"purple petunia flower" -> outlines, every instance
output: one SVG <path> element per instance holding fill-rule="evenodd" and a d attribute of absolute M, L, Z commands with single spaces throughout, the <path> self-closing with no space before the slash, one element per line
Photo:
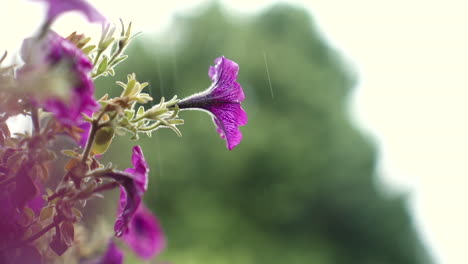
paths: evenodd
<path fill-rule="evenodd" d="M 106 21 L 106 18 L 97 10 L 90 4 L 84 0 L 38 0 L 43 1 L 47 3 L 48 5 L 47 17 L 47 21 L 51 23 L 59 16 L 63 13 L 71 11 L 76 11 L 80 12 L 85 15 L 89 22 L 94 23 L 102 23 Z"/>
<path fill-rule="evenodd" d="M 131 221 L 141 202 L 143 194 L 146 192 L 148 184 L 148 178 L 149 168 L 144 158 L 142 150 L 138 145 L 133 148 L 132 159 L 133 168 L 129 168 L 123 171 L 131 177 L 129 178 L 121 178 L 121 191 L 118 215 L 114 227 L 115 234 L 119 237 L 127 233 Z"/>
<path fill-rule="evenodd" d="M 205 91 L 188 97 L 180 101 L 178 105 L 180 109 L 198 109 L 205 110 L 212 114 L 214 122 L 217 127 L 217 131 L 226 142 L 227 147 L 230 151 L 241 142 L 243 136 L 238 127 L 247 124 L 247 115 L 240 105 L 245 98 L 242 88 L 237 81 L 236 82 L 239 68 L 238 64 L 224 57 L 220 57 L 215 60 L 215 66 L 210 66 L 208 73 L 212 81 L 212 85 Z"/>
<path fill-rule="evenodd" d="M 98 109 L 98 105 L 94 97 L 94 85 L 90 75 L 93 65 L 87 56 L 78 48 L 72 43 L 51 31 L 42 42 L 35 43 L 35 39 L 26 39 L 23 43 L 21 56 L 26 63 L 19 73 L 19 77 L 27 84 L 33 87 L 29 88 L 35 97 L 35 103 L 39 106 L 52 113 L 61 124 L 67 127 L 75 126 L 79 126 L 83 124 L 83 118 L 82 113 L 91 113 Z"/>
<path fill-rule="evenodd" d="M 52 34 L 50 42 L 50 51 L 47 57 L 48 62 L 52 65 L 63 66 L 63 64 L 68 65 L 72 80 L 74 81 L 68 102 L 57 98 L 51 98 L 46 100 L 44 106 L 45 109 L 55 114 L 56 118 L 64 125 L 78 125 L 82 123 L 83 118 L 82 113 L 87 113 L 95 111 L 98 105 L 94 97 L 94 84 L 89 74 L 93 67 L 92 63 L 86 55 L 72 43 L 56 34 Z"/>
<path fill-rule="evenodd" d="M 141 203 L 136 211 L 130 224 L 127 233 L 122 236 L 122 238 L 126 243 L 137 255 L 143 259 L 149 260 L 150 259 L 161 252 L 164 248 L 166 243 L 162 229 L 156 217 Z"/>

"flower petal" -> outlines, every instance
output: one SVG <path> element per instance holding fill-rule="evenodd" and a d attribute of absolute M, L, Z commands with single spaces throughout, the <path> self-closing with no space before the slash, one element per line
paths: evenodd
<path fill-rule="evenodd" d="M 240 105 L 241 104 L 235 103 L 225 103 L 211 106 L 207 109 L 214 115 L 213 119 L 217 127 L 217 131 L 222 138 L 226 140 L 227 149 L 231 150 L 241 142 L 242 138 L 242 134 L 238 127 L 247 124 L 248 119 L 247 115 Z"/>
<path fill-rule="evenodd" d="M 132 159 L 133 168 L 129 168 L 125 170 L 125 174 L 131 177 L 122 177 L 118 180 L 121 186 L 120 189 L 121 190 L 119 207 L 116 221 L 114 225 L 114 230 L 117 237 L 119 237 L 127 233 L 129 225 L 135 213 L 140 205 L 143 196 L 147 189 L 148 181 L 148 176 L 149 170 L 141 149 L 138 145 L 133 148 Z"/>
<path fill-rule="evenodd" d="M 148 185 L 148 179 L 149 167 L 146 161 L 145 160 L 142 150 L 140 146 L 134 146 L 132 150 L 132 164 L 135 168 L 129 168 L 124 171 L 126 172 L 133 175 L 134 176 L 134 180 L 138 183 L 140 189 L 144 192 L 146 192 Z"/>
<path fill-rule="evenodd" d="M 149 260 L 150 259 L 161 252 L 164 248 L 166 243 L 162 229 L 156 217 L 141 203 L 134 215 L 129 227 L 129 232 L 122 237 L 125 242 L 137 255 L 143 259 Z"/>
<path fill-rule="evenodd" d="M 213 82 L 212 88 L 211 95 L 214 99 L 218 101 L 233 102 L 242 102 L 245 98 L 243 91 L 239 83 L 237 83 L 237 79 L 239 68 L 238 64 L 224 57 L 220 57 L 215 60 L 215 67 L 210 66 L 210 76 Z"/>
<path fill-rule="evenodd" d="M 71 11 L 77 11 L 85 15 L 89 22 L 94 23 L 101 23 L 106 22 L 106 19 L 101 13 L 85 0 L 42 0 L 48 4 L 48 8 L 47 17 L 48 21 L 53 21 L 59 16 L 63 13 Z"/>

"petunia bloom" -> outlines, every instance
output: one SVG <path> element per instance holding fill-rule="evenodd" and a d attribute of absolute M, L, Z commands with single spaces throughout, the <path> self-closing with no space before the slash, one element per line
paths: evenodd
<path fill-rule="evenodd" d="M 48 3 L 47 20 L 51 23 L 59 16 L 63 13 L 71 11 L 77 11 L 85 15 L 89 22 L 94 23 L 103 23 L 107 20 L 101 13 L 85 0 L 40 0 Z"/>
<path fill-rule="evenodd" d="M 22 50 L 22 57 L 26 64 L 20 71 L 19 76 L 29 88 L 25 88 L 33 94 L 35 101 L 37 105 L 52 113 L 61 124 L 67 127 L 75 126 L 79 126 L 83 124 L 83 118 L 82 113 L 91 113 L 98 109 L 98 105 L 94 97 L 94 85 L 90 75 L 93 65 L 87 56 L 77 47 L 72 43 L 51 31 L 44 40 L 36 43 L 32 38 L 24 40 Z"/>
<path fill-rule="evenodd" d="M 140 258 L 148 260 L 162 252 L 166 243 L 162 229 L 156 217 L 141 203 L 134 215 L 128 229 L 128 232 L 121 237 L 125 242 Z"/>
<path fill-rule="evenodd" d="M 237 81 L 237 77 L 239 69 L 238 64 L 224 57 L 215 58 L 215 66 L 210 66 L 208 74 L 212 81 L 212 85 L 205 91 L 188 97 L 180 101 L 178 105 L 180 109 L 197 109 L 204 110 L 212 114 L 214 122 L 217 127 L 217 131 L 226 142 L 227 147 L 230 151 L 241 142 L 243 136 L 238 127 L 247 124 L 247 115 L 241 106 L 241 102 L 245 99 L 244 93 L 241 86 Z"/>
<path fill-rule="evenodd" d="M 144 158 L 142 150 L 139 146 L 135 146 L 132 151 L 132 163 L 135 168 L 128 168 L 123 172 L 129 176 L 118 179 L 121 185 L 121 191 L 119 208 L 117 218 L 114 227 L 115 234 L 119 237 L 127 233 L 130 224 L 141 202 L 143 196 L 147 189 L 149 168 Z"/>
<path fill-rule="evenodd" d="M 45 103 L 45 109 L 53 113 L 61 123 L 68 125 L 79 125 L 82 120 L 82 112 L 92 112 L 96 110 L 98 105 L 94 97 L 94 85 L 89 73 L 93 67 L 92 63 L 86 55 L 72 43 L 65 39 L 55 34 L 50 41 L 50 52 L 47 58 L 50 64 L 60 67 L 64 64 L 69 66 L 69 70 L 72 76 L 73 86 L 69 96 L 68 101 L 55 98 L 48 99 Z"/>

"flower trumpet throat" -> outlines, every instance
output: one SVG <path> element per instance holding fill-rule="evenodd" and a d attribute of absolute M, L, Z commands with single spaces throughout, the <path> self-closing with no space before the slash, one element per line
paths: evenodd
<path fill-rule="evenodd" d="M 181 110 L 190 109 L 204 110 L 211 114 L 214 122 L 222 139 L 225 139 L 227 148 L 231 150 L 241 142 L 242 138 L 242 134 L 238 127 L 247 124 L 248 119 L 246 112 L 241 108 L 241 103 L 245 98 L 244 92 L 237 79 L 239 68 L 238 64 L 224 57 L 215 58 L 215 66 L 210 66 L 208 74 L 212 81 L 212 85 L 206 90 L 183 99 L 177 104 Z"/>

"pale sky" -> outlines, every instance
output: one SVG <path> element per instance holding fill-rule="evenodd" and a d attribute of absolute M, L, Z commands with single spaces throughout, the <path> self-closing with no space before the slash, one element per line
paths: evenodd
<path fill-rule="evenodd" d="M 437 263 L 446 264 L 463 264 L 468 262 L 465 245 L 468 234 L 468 195 L 465 190 L 468 186 L 468 113 L 467 109 L 468 89 L 468 2 L 463 0 L 410 0 L 363 0 L 347 1 L 325 0 L 295 1 L 287 1 L 310 9 L 326 38 L 348 58 L 358 69 L 360 81 L 353 99 L 352 114 L 362 130 L 377 140 L 381 152 L 380 171 L 382 182 L 396 190 L 404 190 L 410 193 L 411 208 L 421 234 L 432 251 Z M 122 1 L 108 0 L 94 0 L 94 4 L 111 20 L 117 22 L 119 17 L 127 21 L 133 21 L 135 26 L 144 33 L 159 32 L 168 25 L 174 12 L 188 13 L 200 0 L 147 1 L 143 0 Z M 42 14 L 41 4 L 21 0 L 0 4 L 0 22 L 2 26 L 2 41 L 0 47 L 13 53 L 24 37 L 32 33 Z M 252 13 L 278 1 L 254 0 L 224 0 L 234 11 Z M 68 33 L 73 30 L 98 32 L 99 28 L 91 26 L 76 28 L 76 25 L 86 25 L 80 16 L 72 15 L 58 21 L 58 32 Z"/>

